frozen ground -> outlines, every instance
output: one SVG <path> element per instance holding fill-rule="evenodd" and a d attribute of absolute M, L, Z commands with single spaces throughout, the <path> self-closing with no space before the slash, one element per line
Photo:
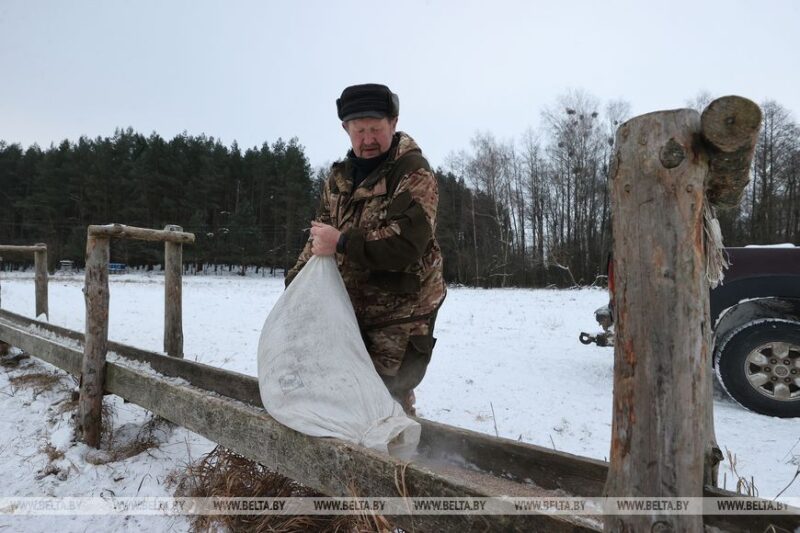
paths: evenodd
<path fill-rule="evenodd" d="M 487 433 L 510 438 L 606 460 L 611 433 L 612 350 L 583 346 L 577 340 L 578 332 L 596 330 L 592 311 L 607 300 L 604 290 L 488 290 L 452 288 L 437 320 L 437 346 L 427 376 L 417 392 L 419 414 L 426 418 Z M 214 444 L 186 430 L 155 428 L 162 446 L 134 457 L 98 466 L 85 462 L 86 447 L 71 443 L 67 415 L 56 412 L 74 386 L 72 378 L 62 377 L 58 386 L 43 392 L 11 383 L 12 377 L 31 372 L 56 372 L 50 366 L 32 359 L 26 368 L 0 370 L 0 473 L 4 486 L 0 496 L 165 496 L 173 494 L 166 481 L 170 472 L 210 450 Z M 251 276 L 189 276 L 184 279 L 184 329 L 186 358 L 256 375 L 256 345 L 264 319 L 283 289 L 282 279 Z M 716 434 L 721 447 L 735 456 L 738 475 L 754 482 L 761 497 L 772 498 L 792 481 L 800 463 L 800 419 L 778 419 L 751 413 L 724 398 L 715 399 Z M 135 274 L 111 277 L 110 339 L 154 351 L 162 350 L 163 318 L 163 279 L 158 275 Z M 53 277 L 49 285 L 51 323 L 82 331 L 85 326 L 81 276 Z M 34 295 L 32 274 L 1 274 L 2 308 L 32 317 Z M 90 518 L 114 530 L 187 530 L 188 522 L 182 518 L 130 516 Z M 0 526 L 33 531 L 57 524 L 60 531 L 86 531 L 90 517 L 0 519 Z M 143 410 L 115 399 L 117 439 L 130 439 L 149 418 Z M 728 489 L 735 489 L 735 478 L 726 460 L 719 471 L 726 474 Z M 800 497 L 799 480 L 784 491 L 782 498 Z M 53 461 L 45 453 L 49 442 Z"/>

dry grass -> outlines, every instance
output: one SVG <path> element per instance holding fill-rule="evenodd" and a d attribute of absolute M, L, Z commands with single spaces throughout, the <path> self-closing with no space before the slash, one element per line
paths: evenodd
<path fill-rule="evenodd" d="M 115 433 L 113 424 L 114 410 L 108 403 L 104 401 L 102 414 L 103 426 L 103 433 L 101 437 L 101 448 L 97 450 L 90 450 L 85 456 L 86 461 L 95 465 L 124 460 L 159 446 L 161 442 L 158 435 L 159 432 L 168 432 L 171 423 L 164 418 L 154 415 L 140 428 L 132 439 L 119 439 Z"/>
<path fill-rule="evenodd" d="M 64 457 L 64 452 L 58 449 L 51 443 L 47 441 L 46 445 L 39 449 L 48 456 L 48 460 L 51 462 L 58 460 Z"/>
<path fill-rule="evenodd" d="M 758 489 L 755 484 L 752 475 L 749 481 L 739 474 L 737 468 L 737 456 L 728 449 L 726 447 L 726 453 L 728 458 L 729 466 L 732 476 L 736 481 L 736 485 L 735 489 L 736 493 L 745 495 L 751 497 L 758 497 L 759 493 Z M 723 480 L 723 488 L 726 488 L 727 482 L 727 475 L 724 475 Z"/>
<path fill-rule="evenodd" d="M 175 495 L 189 497 L 309 497 L 322 495 L 315 491 L 247 459 L 221 446 L 217 446 L 214 450 L 195 463 L 187 467 L 186 471 L 173 476 L 171 481 L 177 485 Z M 221 527 L 233 532 L 274 533 L 289 533 L 314 531 L 328 533 L 394 532 L 394 528 L 383 516 L 365 515 L 321 516 L 259 515 L 195 516 L 192 526 L 193 531 L 209 531 Z"/>
<path fill-rule="evenodd" d="M 53 411 L 55 415 L 60 415 L 66 412 L 76 410 L 78 406 L 78 400 L 71 398 L 60 402 L 54 407 Z"/>
<path fill-rule="evenodd" d="M 34 398 L 43 392 L 51 389 L 60 382 L 60 376 L 55 374 L 40 372 L 36 372 L 10 377 L 9 382 L 13 388 L 28 388 L 33 389 Z"/>

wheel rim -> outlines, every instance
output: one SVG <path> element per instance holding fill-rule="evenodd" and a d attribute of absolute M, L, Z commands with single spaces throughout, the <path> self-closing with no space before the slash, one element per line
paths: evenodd
<path fill-rule="evenodd" d="M 751 386 L 761 394 L 774 400 L 783 401 L 791 401 L 800 399 L 800 345 L 783 342 L 770 342 L 759 346 L 749 353 L 745 361 L 745 374 Z"/>

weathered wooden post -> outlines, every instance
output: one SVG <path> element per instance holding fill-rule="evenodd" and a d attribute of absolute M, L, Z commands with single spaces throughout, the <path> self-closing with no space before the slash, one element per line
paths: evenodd
<path fill-rule="evenodd" d="M 48 284 L 47 261 L 47 245 L 43 243 L 39 243 L 31 246 L 23 245 L 0 245 L 0 253 L 5 253 L 16 255 L 34 256 L 35 272 L 35 310 L 37 318 L 43 314 L 47 317 L 49 312 L 48 309 Z"/>
<path fill-rule="evenodd" d="M 178 242 L 165 241 L 164 263 L 165 281 L 165 311 L 164 334 L 164 352 L 171 356 L 183 358 L 182 303 L 182 244 Z M 174 232 L 183 232 L 183 227 L 175 225 L 167 225 L 163 230 Z"/>
<path fill-rule="evenodd" d="M 164 230 L 156 230 L 126 226 L 118 224 L 104 225 L 89 225 L 87 232 L 87 249 L 85 290 L 86 304 L 86 330 L 80 390 L 80 425 L 85 443 L 95 447 L 99 445 L 102 424 L 101 417 L 105 361 L 108 341 L 109 291 L 108 281 L 110 252 L 110 238 L 165 242 L 165 276 L 166 280 L 165 299 L 165 351 L 170 355 L 182 357 L 183 343 L 181 316 L 181 291 L 182 243 L 194 243 L 194 234 L 182 232 L 180 226 L 169 226 Z"/>
<path fill-rule="evenodd" d="M 4 356 L 8 354 L 10 349 L 10 345 L 0 340 L 0 356 Z M 2 256 L 0 256 L 0 278 L 2 275 L 2 264 L 3 260 Z M 2 303 L 2 288 L 0 282 L 0 308 Z"/>
<path fill-rule="evenodd" d="M 747 180 L 748 156 L 738 157 L 748 149 L 715 143 L 712 147 L 701 135 L 701 115 L 692 109 L 648 113 L 626 122 L 617 130 L 615 159 L 611 174 L 613 253 L 616 291 L 614 297 L 616 331 L 613 422 L 609 473 L 606 486 L 607 496 L 650 497 L 699 497 L 703 495 L 704 464 L 713 462 L 714 443 L 711 380 L 711 355 L 708 304 L 709 280 L 715 277 L 709 262 L 718 251 L 713 234 L 713 204 L 724 198 L 737 200 Z M 703 523 L 701 515 L 653 515 L 606 516 L 606 531 L 702 531 Z M 753 103 L 738 97 L 727 97 L 711 104 L 707 110 L 724 109 L 722 123 L 751 122 L 730 111 L 735 108 L 750 117 Z"/>
<path fill-rule="evenodd" d="M 91 226 L 87 238 L 87 244 L 84 293 L 86 306 L 85 340 L 80 383 L 79 410 L 80 418 L 79 422 L 83 440 L 90 446 L 99 447 L 101 431 L 101 415 L 105 366 L 108 337 L 109 299 L 109 276 L 110 238 L 92 235 Z"/>
<path fill-rule="evenodd" d="M 48 295 L 47 246 L 43 243 L 38 243 L 34 246 L 37 248 L 34 252 L 35 276 L 35 295 L 36 317 L 44 315 L 49 319 L 48 300 Z"/>

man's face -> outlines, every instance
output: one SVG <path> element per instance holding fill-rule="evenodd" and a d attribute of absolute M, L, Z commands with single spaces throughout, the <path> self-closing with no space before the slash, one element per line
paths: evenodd
<path fill-rule="evenodd" d="M 389 150 L 394 135 L 397 122 L 397 117 L 391 119 L 387 118 L 366 118 L 354 119 L 343 123 L 343 127 L 350 137 L 352 147 L 355 155 L 360 158 L 373 158 L 383 154 Z"/>

